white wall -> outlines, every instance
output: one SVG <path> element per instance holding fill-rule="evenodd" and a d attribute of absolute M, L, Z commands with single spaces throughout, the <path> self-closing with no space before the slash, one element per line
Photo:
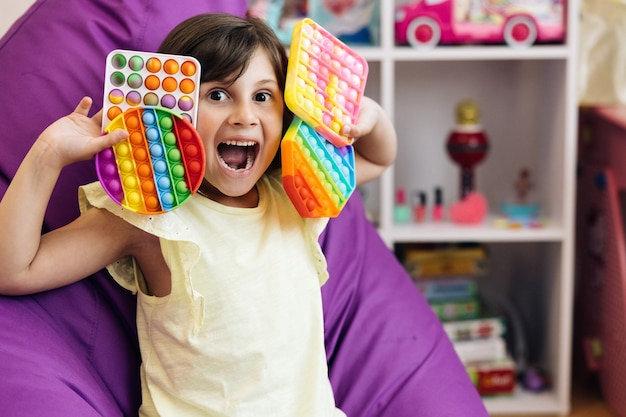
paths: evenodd
<path fill-rule="evenodd" d="M 0 36 L 3 36 L 14 21 L 26 11 L 34 2 L 34 0 L 0 0 L 0 8 L 2 9 L 2 13 L 0 16 Z"/>

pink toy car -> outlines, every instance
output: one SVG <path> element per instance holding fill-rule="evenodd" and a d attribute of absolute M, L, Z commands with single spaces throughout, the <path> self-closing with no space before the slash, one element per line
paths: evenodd
<path fill-rule="evenodd" d="M 396 7 L 395 26 L 395 36 L 398 44 L 406 44 L 422 48 L 431 48 L 440 43 L 456 44 L 461 43 L 505 43 L 512 47 L 527 47 L 537 42 L 552 42 L 563 41 L 565 32 L 563 0 L 421 0 Z"/>

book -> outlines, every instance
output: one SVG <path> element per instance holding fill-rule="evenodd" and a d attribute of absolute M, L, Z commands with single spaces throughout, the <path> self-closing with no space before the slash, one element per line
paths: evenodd
<path fill-rule="evenodd" d="M 455 350 L 461 361 L 465 364 L 473 362 L 479 362 L 503 360 L 507 357 L 506 344 L 505 340 L 500 337 L 494 337 L 492 338 L 455 341 L 453 344 Z"/>
<path fill-rule="evenodd" d="M 466 364 L 466 370 L 481 396 L 510 395 L 514 392 L 516 385 L 516 367 L 514 361 L 508 356 L 501 360 L 477 362 Z"/>
<path fill-rule="evenodd" d="M 446 321 L 468 319 L 473 319 L 479 317 L 480 307 L 480 302 L 476 299 L 467 299 L 463 300 L 446 300 L 429 302 L 430 307 L 441 321 Z"/>
<path fill-rule="evenodd" d="M 443 322 L 444 329 L 451 341 L 456 341 L 480 339 L 495 337 L 503 337 L 506 333 L 506 323 L 502 317 L 478 317 L 480 318 Z"/>
<path fill-rule="evenodd" d="M 418 288 L 429 302 L 434 301 L 447 301 L 468 299 L 472 299 L 476 297 L 478 293 L 477 284 L 474 279 L 466 277 L 459 277 L 442 280 L 438 279 L 423 280 L 416 282 Z"/>
<path fill-rule="evenodd" d="M 457 247 L 424 247 L 417 245 L 403 245 L 396 250 L 403 265 L 411 277 L 416 281 L 425 278 L 464 276 L 476 276 L 481 275 L 485 272 L 487 257 L 485 248 L 481 246 Z"/>

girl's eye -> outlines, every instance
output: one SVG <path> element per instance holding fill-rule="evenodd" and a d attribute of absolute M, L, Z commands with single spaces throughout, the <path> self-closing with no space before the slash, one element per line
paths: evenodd
<path fill-rule="evenodd" d="M 214 90 L 209 92 L 208 97 L 212 100 L 217 101 L 221 101 L 226 100 L 227 96 L 224 91 L 218 90 Z"/>
<path fill-rule="evenodd" d="M 256 101 L 264 102 L 270 100 L 271 96 L 270 93 L 266 92 L 260 92 L 255 94 L 254 99 Z"/>

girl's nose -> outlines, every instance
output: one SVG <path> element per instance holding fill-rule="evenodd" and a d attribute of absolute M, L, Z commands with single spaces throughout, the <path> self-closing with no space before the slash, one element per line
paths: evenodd
<path fill-rule="evenodd" d="M 240 102 L 235 105 L 229 119 L 230 123 L 234 125 L 245 126 L 254 125 L 258 123 L 258 118 L 255 111 L 254 112 L 253 104 L 248 102 Z"/>

